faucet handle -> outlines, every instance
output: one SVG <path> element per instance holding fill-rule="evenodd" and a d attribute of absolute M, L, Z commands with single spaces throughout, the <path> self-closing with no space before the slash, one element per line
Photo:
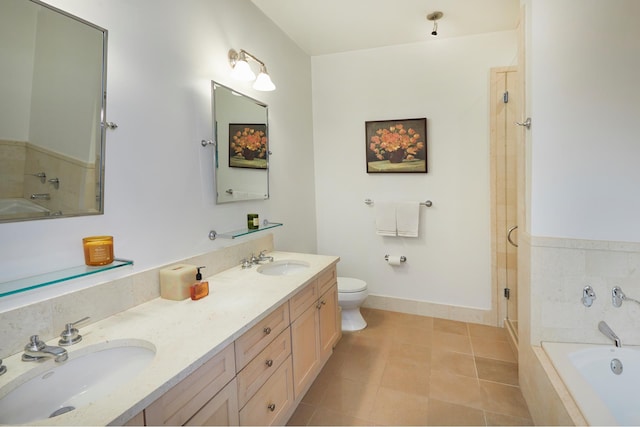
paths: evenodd
<path fill-rule="evenodd" d="M 0 362 L 0 376 L 7 372 L 7 368 L 5 364 L 4 366 L 1 359 Z"/>
<path fill-rule="evenodd" d="M 91 318 L 87 316 L 75 322 L 71 323 L 67 323 L 65 326 L 65 330 L 62 331 L 60 335 L 60 339 L 58 343 L 61 346 L 69 346 L 77 343 L 81 341 L 82 337 L 79 332 L 74 326 L 79 323 L 83 322 Z"/>
<path fill-rule="evenodd" d="M 40 340 L 38 335 L 32 335 L 29 342 L 24 348 L 25 351 L 39 351 L 43 349 L 46 346 L 44 342 Z"/>
<path fill-rule="evenodd" d="M 593 303 L 593 302 L 596 298 L 596 295 L 594 289 L 589 285 L 588 285 L 583 288 L 583 295 L 581 300 L 583 305 L 586 307 L 591 307 Z"/>

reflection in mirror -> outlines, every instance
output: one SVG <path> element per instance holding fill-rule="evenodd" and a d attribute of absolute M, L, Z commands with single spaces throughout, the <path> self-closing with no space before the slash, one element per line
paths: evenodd
<path fill-rule="evenodd" d="M 2 0 L 0 8 L 0 114 L 0 222 L 99 214 L 103 212 L 104 143 L 105 133 L 101 122 L 105 116 L 107 30 L 103 29 L 36 0 Z"/>
<path fill-rule="evenodd" d="M 268 167 L 268 110 L 267 105 L 235 91 L 216 82 L 212 82 L 214 119 L 214 131 L 216 142 L 215 170 L 216 176 L 217 203 L 225 203 L 246 200 L 260 200 L 269 198 Z"/>

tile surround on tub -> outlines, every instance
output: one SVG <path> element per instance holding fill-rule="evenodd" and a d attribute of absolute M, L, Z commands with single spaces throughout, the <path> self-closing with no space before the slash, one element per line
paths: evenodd
<path fill-rule="evenodd" d="M 600 320 L 606 320 L 625 343 L 636 344 L 640 341 L 640 332 L 636 327 L 640 313 L 640 306 L 628 302 L 618 309 L 611 305 L 611 288 L 616 285 L 620 285 L 628 296 L 640 298 L 640 243 L 628 242 L 595 241 L 531 236 L 523 230 L 519 236 L 519 253 L 520 257 L 518 282 L 519 292 L 519 347 L 520 385 L 537 425 L 587 425 L 585 421 L 555 370 L 540 347 L 541 341 L 606 343 L 607 339 L 598 331 L 597 324 Z M 588 284 L 596 290 L 597 298 L 592 307 L 586 308 L 581 303 L 582 288 Z"/>
<path fill-rule="evenodd" d="M 631 302 L 626 302 L 618 309 L 611 304 L 611 289 L 618 284 L 630 298 L 640 298 L 640 243 L 593 241 L 570 239 L 539 238 L 534 236 L 531 241 L 531 343 L 538 346 L 541 341 L 608 343 L 607 339 L 597 330 L 597 323 L 601 320 L 606 320 L 623 340 L 630 344 L 640 344 L 640 330 L 636 327 L 640 306 Z M 595 290 L 597 297 L 592 307 L 586 308 L 580 302 L 582 288 L 590 284 Z"/>
<path fill-rule="evenodd" d="M 273 234 L 267 234 L 258 238 L 214 251 L 161 266 L 60 296 L 0 313 L 0 321 L 3 326 L 0 330 L 0 359 L 22 351 L 30 335 L 38 334 L 42 340 L 47 341 L 58 336 L 66 323 L 73 322 L 87 316 L 92 316 L 84 325 L 91 324 L 156 298 L 160 297 L 159 270 L 168 266 L 179 263 L 204 265 L 208 268 L 202 272 L 205 278 L 225 270 L 239 264 L 241 259 L 252 253 L 258 253 L 263 250 L 273 251 Z M 83 325 L 79 325 L 80 331 Z"/>

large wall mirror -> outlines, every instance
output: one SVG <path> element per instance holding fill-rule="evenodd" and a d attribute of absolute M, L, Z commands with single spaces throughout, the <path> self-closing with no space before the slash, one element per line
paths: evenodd
<path fill-rule="evenodd" d="M 242 94 L 218 83 L 212 81 L 215 146 L 216 151 L 215 160 L 215 173 L 217 196 L 217 203 L 224 203 L 248 200 L 260 200 L 269 198 L 269 182 L 268 178 L 269 162 L 268 137 L 268 109 L 266 104 Z"/>
<path fill-rule="evenodd" d="M 97 26 L 36 0 L 0 0 L 0 126 L 0 222 L 5 222 L 96 214 L 103 214 L 103 190 L 105 130 L 103 124 L 106 108 L 106 71 L 107 31 Z"/>

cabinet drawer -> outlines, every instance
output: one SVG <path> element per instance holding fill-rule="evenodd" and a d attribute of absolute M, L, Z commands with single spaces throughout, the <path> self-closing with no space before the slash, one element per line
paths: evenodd
<path fill-rule="evenodd" d="M 191 426 L 238 426 L 239 420 L 237 394 L 237 383 L 235 379 L 228 384 L 214 397 L 194 416 L 184 425 Z"/>
<path fill-rule="evenodd" d="M 318 297 L 317 281 L 314 280 L 304 288 L 297 292 L 294 296 L 290 298 L 291 321 L 293 321 L 299 317 L 308 307 L 315 303 Z"/>
<path fill-rule="evenodd" d="M 287 421 L 281 418 L 287 413 L 294 401 L 293 394 L 292 372 L 291 357 L 287 359 L 266 382 L 263 386 L 249 401 L 240 412 L 240 425 L 265 425 L 282 424 Z"/>
<path fill-rule="evenodd" d="M 325 293 L 331 286 L 337 283 L 337 274 L 335 266 L 322 273 L 318 278 L 318 287 L 319 289 L 318 294 L 321 295 Z"/>
<path fill-rule="evenodd" d="M 235 376 L 234 353 L 234 345 L 229 345 L 223 350 L 154 402 L 145 409 L 146 425 L 183 425 L 214 396 Z"/>
<path fill-rule="evenodd" d="M 291 352 L 291 342 L 290 329 L 288 328 L 277 337 L 257 356 L 242 369 L 237 375 L 238 383 L 238 396 L 239 406 L 242 408 L 247 402 L 289 356 Z"/>
<path fill-rule="evenodd" d="M 288 302 L 286 302 L 237 339 L 235 343 L 236 369 L 239 371 L 250 361 L 257 355 L 279 334 L 289 326 L 289 313 Z"/>

